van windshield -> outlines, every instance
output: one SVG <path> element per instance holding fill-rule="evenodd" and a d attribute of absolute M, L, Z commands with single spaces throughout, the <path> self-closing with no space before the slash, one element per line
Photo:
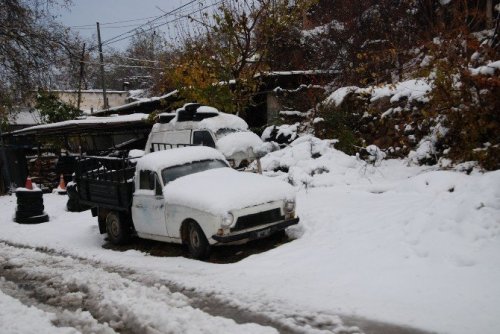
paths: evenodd
<path fill-rule="evenodd" d="M 229 134 L 237 132 L 245 131 L 246 130 L 242 130 L 231 128 L 220 128 L 215 134 L 216 138 L 219 139 Z"/>
<path fill-rule="evenodd" d="M 228 167 L 227 163 L 221 160 L 205 160 L 201 161 L 193 162 L 187 164 L 176 166 L 166 168 L 162 170 L 161 174 L 164 185 L 180 177 L 200 172 L 207 170 L 218 168 L 223 168 Z"/>

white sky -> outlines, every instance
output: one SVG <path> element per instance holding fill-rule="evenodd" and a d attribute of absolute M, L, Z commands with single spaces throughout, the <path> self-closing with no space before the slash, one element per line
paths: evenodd
<path fill-rule="evenodd" d="M 147 19 L 149 17 L 153 17 L 161 15 L 174 9 L 192 2 L 188 0 L 78 0 L 73 0 L 73 5 L 68 9 L 63 9 L 58 12 L 60 16 L 59 21 L 73 30 L 79 32 L 80 36 L 87 39 L 92 39 L 96 44 L 96 22 L 100 22 L 101 28 L 101 38 L 103 42 L 122 33 L 129 31 L 153 18 Z M 192 13 L 197 9 L 201 8 L 205 5 L 211 5 L 217 1 L 211 0 L 199 0 L 191 4 L 189 4 L 180 11 L 181 15 Z M 175 30 L 175 22 L 158 28 L 169 36 L 169 31 L 173 33 Z M 128 45 L 128 39 L 109 45 L 115 48 L 122 49 Z M 170 16 L 154 22 L 158 24 L 174 19 L 176 16 Z M 135 20 L 138 19 L 144 19 L 139 21 L 109 24 L 105 23 L 128 20 Z"/>

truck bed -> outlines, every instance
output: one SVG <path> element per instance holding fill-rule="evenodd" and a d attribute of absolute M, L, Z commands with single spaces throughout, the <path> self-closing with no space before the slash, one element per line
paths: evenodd
<path fill-rule="evenodd" d="M 81 203 L 94 207 L 108 208 L 119 211 L 129 211 L 132 201 L 132 197 L 134 190 L 133 178 L 135 170 L 135 163 L 129 159 L 106 157 L 83 157 L 78 160 L 75 174 Z"/>

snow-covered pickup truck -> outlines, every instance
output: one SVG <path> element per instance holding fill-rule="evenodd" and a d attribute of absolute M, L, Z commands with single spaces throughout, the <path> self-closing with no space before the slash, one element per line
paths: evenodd
<path fill-rule="evenodd" d="M 212 148 L 200 146 L 173 149 L 150 153 L 137 160 L 136 167 L 130 161 L 114 158 L 104 158 L 88 157 L 79 161 L 76 176 L 81 204 L 93 206 L 92 214 L 98 217 L 100 233 L 107 233 L 110 241 L 117 244 L 125 243 L 134 234 L 142 238 L 168 242 L 186 244 L 194 258 L 204 258 L 209 254 L 210 246 L 251 240 L 265 237 L 298 223 L 299 219 L 295 215 L 295 194 L 293 188 L 285 182 L 252 173 L 240 172 L 230 168 L 228 162 L 220 152 Z"/>

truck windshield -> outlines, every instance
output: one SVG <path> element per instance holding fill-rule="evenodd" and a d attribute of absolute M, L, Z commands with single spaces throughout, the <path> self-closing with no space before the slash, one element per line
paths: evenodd
<path fill-rule="evenodd" d="M 204 160 L 167 168 L 163 169 L 161 173 L 164 185 L 180 177 L 200 172 L 211 169 L 229 167 L 226 163 L 220 160 Z"/>

